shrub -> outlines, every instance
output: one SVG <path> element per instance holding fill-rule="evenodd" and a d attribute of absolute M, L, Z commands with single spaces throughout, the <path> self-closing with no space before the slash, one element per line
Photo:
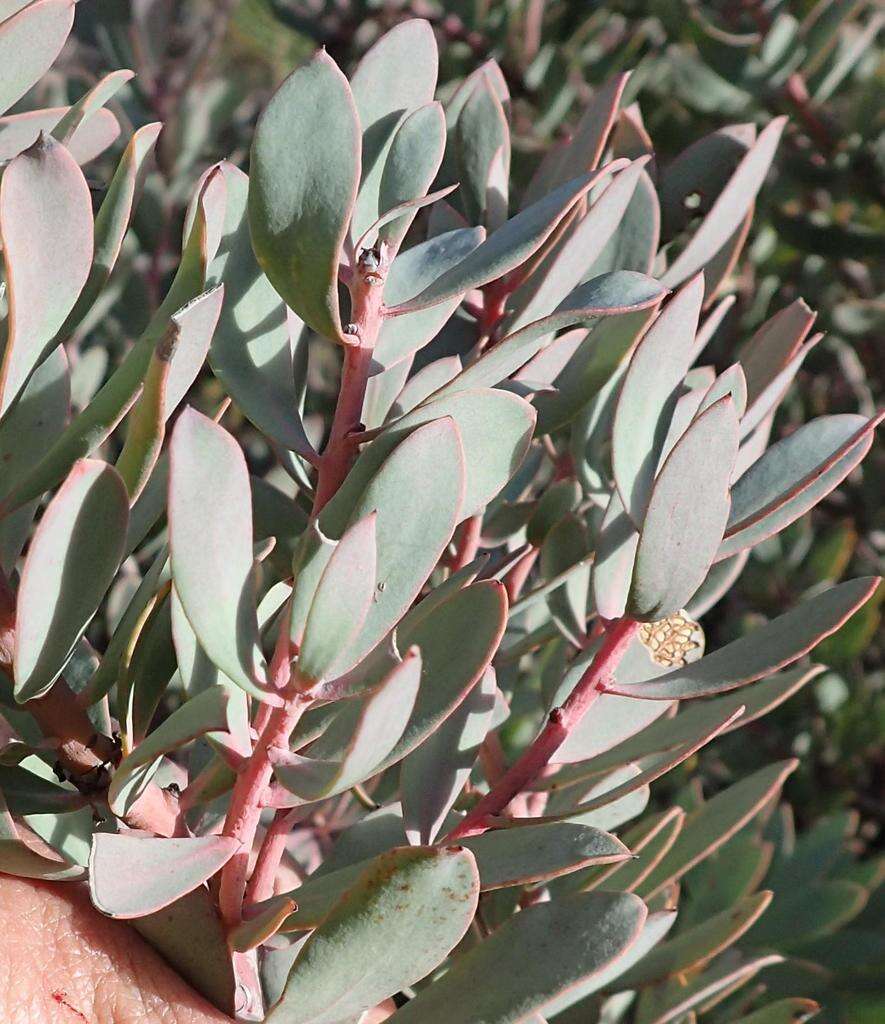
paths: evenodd
<path fill-rule="evenodd" d="M 436 40 L 426 21 L 407 20 L 380 38 L 347 79 L 323 50 L 291 74 L 269 101 L 253 134 L 248 174 L 226 161 L 205 172 L 188 206 L 180 262 L 150 321 L 101 385 L 70 418 L 69 340 L 101 311 L 159 126 L 147 124 L 132 135 L 94 218 L 82 169 L 110 129 L 105 105 L 129 73 L 110 74 L 71 107 L 6 118 L 0 216 L 7 295 L 0 390 L 2 494 L 3 871 L 58 881 L 87 880 L 97 909 L 131 923 L 200 990 L 230 1015 L 284 1022 L 352 1021 L 393 999 L 403 1023 L 685 1019 L 717 1008 L 749 1022 L 795 1019 L 815 1005 L 777 982 L 782 955 L 824 955 L 814 944 L 860 911 L 881 872 L 846 855 L 853 820 L 836 818 L 795 843 L 779 792 L 795 761 L 774 762 L 708 796 L 691 784 L 648 813 L 651 785 L 719 736 L 752 723 L 821 672 L 800 660 L 868 601 L 879 581 L 864 577 L 822 591 L 709 654 L 699 622 L 739 576 L 750 550 L 791 526 L 861 463 L 877 421 L 853 414 L 821 416 L 769 447 L 774 412 L 810 349 L 814 314 L 798 299 L 765 322 L 719 374 L 701 355 L 730 303 L 724 292 L 785 123 L 725 128 L 697 140 L 659 172 L 638 109 L 621 105 L 626 76 L 616 75 L 593 95 L 572 137 L 549 149 L 520 197 L 510 195 L 510 95 L 494 61 L 475 69 L 443 107 L 436 101 Z M 71 26 L 68 0 L 38 0 L 0 23 L 3 106 L 13 104 L 54 60 Z M 251 422 L 276 464 L 261 476 L 224 424 L 230 402 Z M 334 413 L 324 422 L 314 389 L 331 356 L 342 363 Z M 187 400 L 206 362 L 225 397 L 206 415 Z M 686 216 L 686 199 L 715 182 L 718 196 L 698 222 Z M 737 991 L 765 969 L 775 1003 Z M 671 242 L 659 251 L 662 214 Z"/>

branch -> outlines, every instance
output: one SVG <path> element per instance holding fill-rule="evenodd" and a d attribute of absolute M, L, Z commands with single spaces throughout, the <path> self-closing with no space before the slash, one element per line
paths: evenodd
<path fill-rule="evenodd" d="M 591 705 L 604 691 L 623 655 L 639 628 L 639 623 L 628 618 L 613 621 L 608 627 L 602 645 L 588 668 L 562 706 L 552 710 L 544 727 L 532 744 L 490 791 L 446 838 L 444 843 L 484 832 L 493 824 L 493 819 L 502 813 L 514 798 L 529 786 L 547 765 L 557 750 L 582 719 Z"/>

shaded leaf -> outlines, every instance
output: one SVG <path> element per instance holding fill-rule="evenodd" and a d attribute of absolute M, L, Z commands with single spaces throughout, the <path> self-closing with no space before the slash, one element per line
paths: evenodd
<path fill-rule="evenodd" d="M 0 23 L 0 65 L 5 69 L 0 87 L 0 113 L 4 113 L 35 84 L 49 68 L 63 47 L 72 26 L 74 15 L 74 0 L 38 0 Z"/>
<path fill-rule="evenodd" d="M 703 277 L 697 276 L 686 285 L 668 303 L 639 343 L 625 375 L 615 412 L 612 437 L 612 465 L 617 488 L 627 513 L 637 527 L 641 526 L 651 493 L 654 477 L 678 395 L 677 389 L 689 368 L 703 295 Z"/>
<path fill-rule="evenodd" d="M 400 774 L 400 789 L 406 835 L 413 845 L 433 842 L 453 804 L 464 787 L 490 725 L 495 705 L 496 675 L 490 667 L 484 674 L 479 685 L 475 686 L 450 716 L 416 749 L 404 759 Z"/>
<path fill-rule="evenodd" d="M 189 407 L 177 420 L 170 447 L 169 521 L 172 568 L 177 592 L 188 619 L 208 657 L 235 683 L 254 695 L 262 696 L 265 667 L 259 644 L 255 602 L 252 545 L 252 517 L 247 466 L 241 450 L 226 431 Z"/>
<path fill-rule="evenodd" d="M 459 264 L 438 277 L 427 287 L 411 299 L 388 309 L 388 315 L 394 316 L 435 305 L 495 280 L 520 266 L 538 250 L 573 204 L 592 187 L 599 175 L 591 174 L 576 179 L 562 186 L 508 221 Z"/>
<path fill-rule="evenodd" d="M 93 253 L 93 230 L 90 194 L 82 172 L 66 147 L 43 135 L 35 144 L 10 162 L 0 180 L 0 222 L 9 306 L 5 347 L 0 375 L 0 417 L 8 410 L 38 364 L 50 353 L 52 342 L 74 304 L 89 274 Z"/>
<path fill-rule="evenodd" d="M 666 294 L 652 278 L 630 271 L 618 271 L 594 279 L 576 288 L 561 304 L 557 311 L 503 338 L 438 393 L 437 397 L 470 388 L 497 386 L 539 352 L 553 332 L 581 323 L 586 324 L 603 317 L 614 317 L 655 306 Z"/>
<path fill-rule="evenodd" d="M 779 792 L 785 780 L 798 765 L 795 759 L 766 766 L 724 790 L 687 815 L 684 825 L 671 849 L 640 887 L 640 893 L 648 899 L 713 853 L 750 820 Z"/>
<path fill-rule="evenodd" d="M 15 695 L 19 703 L 44 694 L 58 677 L 116 574 L 122 556 L 128 520 L 128 500 L 122 480 L 113 468 L 95 459 L 78 462 L 49 505 L 32 540 L 22 572 L 16 608 Z"/>
<path fill-rule="evenodd" d="M 714 404 L 691 424 L 669 454 L 652 486 L 639 537 L 631 586 L 626 607 L 632 617 L 652 621 L 674 614 L 686 604 L 704 580 L 718 550 L 730 511 L 729 484 L 738 446 L 738 418 L 732 398 L 726 396 Z"/>

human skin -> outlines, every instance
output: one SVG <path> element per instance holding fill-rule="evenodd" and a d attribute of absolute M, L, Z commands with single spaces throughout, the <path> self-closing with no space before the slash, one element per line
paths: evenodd
<path fill-rule="evenodd" d="M 0 1021 L 4 1024 L 231 1024 L 231 1019 L 211 1006 L 189 986 L 127 924 L 107 918 L 95 911 L 84 888 L 74 883 L 50 884 L 0 874 Z M 364 1024 L 376 1024 L 386 1019 L 396 1007 L 389 1001 L 367 1014 Z"/>
<path fill-rule="evenodd" d="M 88 894 L 77 884 L 50 884 L 0 875 L 0 1020 L 7 1024 L 231 1024 L 230 1020 L 197 995 L 127 924 L 102 917 L 90 905 Z"/>

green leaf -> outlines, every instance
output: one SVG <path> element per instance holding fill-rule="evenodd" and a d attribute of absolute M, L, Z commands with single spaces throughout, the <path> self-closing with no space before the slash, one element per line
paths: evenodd
<path fill-rule="evenodd" d="M 38 0 L 0 23 L 0 65 L 4 69 L 0 92 L 0 113 L 4 113 L 34 85 L 49 68 L 61 50 L 70 32 L 74 16 L 74 0 Z"/>
<path fill-rule="evenodd" d="M 580 764 L 562 774 L 561 781 L 562 789 L 556 790 L 550 813 L 542 819 L 551 821 L 566 819 L 609 829 L 641 813 L 649 800 L 649 785 L 685 761 L 701 748 L 731 727 L 740 716 L 742 707 L 716 720 L 699 735 L 682 745 L 674 748 L 652 762 L 643 762 L 642 769 L 630 762 L 595 784 L 575 805 L 575 789 L 581 790 L 580 783 L 599 776 L 592 763 Z"/>
<path fill-rule="evenodd" d="M 213 255 L 212 240 L 220 237 L 223 214 L 223 194 L 219 196 L 219 180 L 216 176 L 208 181 L 198 197 L 193 225 L 184 248 L 178 270 L 166 295 L 145 330 L 119 366 L 86 408 L 81 411 L 57 440 L 5 498 L 2 511 L 7 512 L 37 497 L 64 478 L 77 459 L 88 455 L 99 447 L 118 423 L 137 396 L 156 344 L 167 330 L 171 316 L 203 291 L 207 264 Z"/>
<path fill-rule="evenodd" d="M 92 119 L 118 92 L 124 85 L 134 77 L 134 72 L 130 70 L 116 70 L 104 76 L 69 108 L 51 131 L 55 139 L 68 146 L 71 139 L 80 126 Z"/>
<path fill-rule="evenodd" d="M 61 106 L 13 114 L 0 118 L 0 161 L 8 161 L 30 146 L 42 132 L 49 135 L 71 107 Z M 82 166 L 93 160 L 113 144 L 120 134 L 120 125 L 115 115 L 106 109 L 96 111 L 86 122 L 80 124 L 65 145 L 78 164 Z"/>
<path fill-rule="evenodd" d="M 108 805 L 117 816 L 124 817 L 134 805 L 152 776 L 161 755 L 177 750 L 192 739 L 211 731 L 230 731 L 228 716 L 229 695 L 224 687 L 214 685 L 184 703 L 147 736 L 117 767 L 108 792 Z"/>
<path fill-rule="evenodd" d="M 666 910 L 648 914 L 638 938 L 625 952 L 606 967 L 588 979 L 566 991 L 545 1008 L 546 1017 L 554 1018 L 563 1010 L 574 1005 L 593 993 L 608 989 L 619 989 L 619 985 L 615 984 L 623 973 L 639 962 L 665 938 L 676 920 L 676 914 Z"/>
<path fill-rule="evenodd" d="M 552 590 L 546 598 L 553 619 L 562 633 L 579 647 L 584 643 L 587 623 L 587 607 L 591 568 L 588 558 L 591 549 L 587 529 L 583 519 L 579 514 L 571 513 L 562 518 L 547 535 L 541 546 L 540 562 L 542 574 L 547 578 L 555 577 L 570 567 L 580 564 L 580 568 L 569 574 L 563 585 Z"/>
<path fill-rule="evenodd" d="M 759 812 L 780 790 L 785 780 L 795 769 L 798 763 L 795 759 L 766 766 L 721 792 L 688 815 L 677 839 L 667 854 L 640 887 L 640 892 L 645 898 L 649 898 L 716 851 Z"/>
<path fill-rule="evenodd" d="M 202 886 L 154 914 L 133 920 L 132 925 L 175 969 L 178 973 L 216 1006 L 231 1016 L 235 1013 L 236 976 L 223 925 L 207 888 Z"/>
<path fill-rule="evenodd" d="M 690 145 L 662 168 L 658 187 L 665 232 L 668 237 L 685 228 L 696 213 L 687 202 L 693 195 L 703 198 L 718 196 L 726 185 L 749 148 L 755 140 L 756 132 L 754 125 L 748 123 L 726 126 L 703 136 Z"/>
<path fill-rule="evenodd" d="M 399 741 L 412 715 L 420 682 L 422 663 L 418 651 L 412 651 L 390 671 L 382 683 L 363 700 L 347 702 L 326 731 L 309 749 L 309 758 L 292 755 L 291 759 L 276 766 L 273 773 L 283 786 L 305 801 L 319 800 L 344 791 L 374 775 Z"/>
<path fill-rule="evenodd" d="M 458 175 L 461 186 L 459 195 L 468 219 L 472 223 L 484 223 L 486 219 L 489 196 L 490 175 L 496 160 L 501 160 L 504 182 L 509 181 L 510 150 L 510 128 L 502 103 L 488 75 L 481 75 L 477 80 L 459 114 L 455 130 L 455 147 Z M 506 195 L 504 205 L 506 220 Z"/>
<path fill-rule="evenodd" d="M 70 312 L 88 276 L 93 256 L 93 230 L 90 193 L 81 169 L 64 146 L 43 135 L 34 145 L 13 159 L 4 170 L 0 187 L 0 223 L 9 307 L 6 329 L 6 342 L 0 374 L 0 417 L 6 414 L 38 364 L 50 353 L 54 337 Z"/>
<path fill-rule="evenodd" d="M 838 585 L 800 604 L 790 611 L 696 662 L 673 670 L 653 680 L 622 685 L 614 681 L 607 689 L 623 695 L 662 700 L 685 699 L 719 693 L 744 685 L 787 666 L 809 651 L 824 638 L 834 632 L 872 596 L 879 583 L 878 577 L 864 577 Z"/>
<path fill-rule="evenodd" d="M 407 19 L 383 35 L 364 55 L 351 77 L 351 87 L 362 132 L 361 179 L 353 215 L 352 236 L 354 242 L 385 210 L 382 199 L 383 179 L 389 163 L 395 159 L 391 153 L 398 130 L 410 114 L 433 100 L 437 81 L 438 54 L 435 37 L 430 24 L 422 19 Z"/>
<path fill-rule="evenodd" d="M 529 186 L 525 202 L 534 201 L 538 196 L 577 175 L 596 168 L 603 155 L 607 139 L 618 115 L 619 104 L 630 73 L 621 73 L 612 77 L 595 90 L 567 144 L 560 148 L 551 149 Z"/>
<path fill-rule="evenodd" d="M 429 363 L 408 379 L 396 396 L 388 412 L 388 419 L 395 420 L 416 408 L 434 393 L 458 375 L 462 368 L 461 358 L 457 356 L 449 356 Z"/>
<path fill-rule="evenodd" d="M 264 943 L 276 933 L 287 917 L 296 907 L 295 901 L 285 896 L 275 896 L 265 902 L 255 914 L 244 920 L 230 930 L 228 937 L 231 949 L 238 952 L 246 952 Z"/>
<path fill-rule="evenodd" d="M 252 516 L 247 465 L 239 446 L 225 430 L 189 407 L 180 415 L 172 436 L 168 511 L 173 578 L 180 601 L 203 649 L 220 670 L 246 691 L 260 697 L 264 695 L 265 666 L 259 643 L 255 601 L 252 543 Z"/>
<path fill-rule="evenodd" d="M 599 196 L 595 198 L 586 214 L 569 227 L 564 238 L 560 241 L 514 297 L 513 303 L 516 314 L 508 324 L 508 333 L 512 332 L 548 314 L 559 306 L 563 299 L 576 287 L 587 280 L 587 274 L 620 224 L 638 184 L 639 177 L 648 158 L 644 158 L 616 173 Z"/>
<path fill-rule="evenodd" d="M 128 520 L 128 500 L 122 480 L 113 468 L 98 460 L 84 460 L 77 464 L 46 510 L 30 546 L 21 576 L 16 609 L 15 697 L 20 703 L 44 694 L 56 680 L 114 578 L 122 556 Z"/>
<path fill-rule="evenodd" d="M 441 162 L 445 146 L 445 116 L 439 103 L 434 102 L 418 107 L 403 120 L 392 139 L 383 170 L 379 188 L 379 214 L 386 214 L 400 205 L 425 196 L 433 182 Z M 379 238 L 395 251 L 401 243 L 413 221 L 419 207 L 413 206 L 379 228 Z"/>
<path fill-rule="evenodd" d="M 800 1024 L 811 1019 L 820 1009 L 819 1004 L 810 999 L 798 998 L 788 998 L 770 1004 L 746 1016 L 742 1016 L 734 1024 Z"/>
<path fill-rule="evenodd" d="M 421 424 L 450 416 L 457 427 L 465 458 L 465 489 L 460 514 L 461 520 L 480 513 L 511 479 L 522 463 L 531 441 L 536 418 L 534 410 L 527 402 L 515 395 L 503 391 L 477 388 L 452 394 L 432 396 L 409 414 L 391 424 L 375 443 L 387 447 L 397 437 Z"/>
<path fill-rule="evenodd" d="M 554 760 L 558 764 L 568 764 L 596 757 L 634 735 L 644 730 L 669 709 L 667 703 L 651 701 L 641 702 L 604 692 L 596 700 L 594 713 L 585 715 L 576 725 L 556 752 Z M 653 678 L 666 670 L 654 662 L 646 646 L 636 636 L 628 646 L 614 672 L 614 678 L 621 683 L 630 680 Z M 550 706 L 561 705 L 573 690 L 597 653 L 601 642 L 597 641 L 587 645 L 570 664 L 554 695 L 549 699 Z"/>
<path fill-rule="evenodd" d="M 587 271 L 585 277 L 590 278 L 605 272 L 616 270 L 631 270 L 647 273 L 652 272 L 660 241 L 661 213 L 656 189 L 647 170 L 642 169 L 634 192 L 617 228 L 600 254 Z"/>
<path fill-rule="evenodd" d="M 608 864 L 629 860 L 631 852 L 615 837 L 598 829 L 565 822 L 489 831 L 460 841 L 474 854 L 479 869 L 481 890 L 485 891 L 543 881 L 559 877 L 593 864 Z"/>
<path fill-rule="evenodd" d="M 359 633 L 367 615 L 376 587 L 376 515 L 371 513 L 346 530 L 332 553 L 318 582 L 306 620 L 298 660 L 298 675 L 307 683 L 312 684 L 328 677 L 334 668 L 341 675 L 354 665 L 345 661 L 348 647 Z"/>
<path fill-rule="evenodd" d="M 121 157 L 95 219 L 94 232 L 94 251 L 88 277 L 71 311 L 56 337 L 62 339 L 69 337 L 93 306 L 107 283 L 117 261 L 149 164 L 149 160 L 163 126 L 159 121 L 142 127 L 134 132 Z M 76 134 L 68 145 L 73 154 Z M 94 116 L 86 124 L 94 124 Z"/>
<path fill-rule="evenodd" d="M 617 863 L 610 867 L 578 877 L 583 891 L 598 887 L 610 891 L 634 891 L 672 847 L 684 824 L 685 813 L 680 807 L 673 807 L 657 815 L 643 818 L 640 823 L 622 835 L 622 840 L 633 856 L 630 860 Z"/>
<path fill-rule="evenodd" d="M 451 417 L 428 422 L 411 431 L 389 454 L 390 446 L 377 458 L 378 440 L 364 450 L 343 486 L 323 510 L 318 523 L 325 534 L 331 537 L 340 536 L 347 521 L 354 522 L 373 511 L 377 511 L 376 528 L 376 593 L 361 630 L 348 655 L 355 662 L 370 651 L 404 614 L 429 576 L 450 539 L 460 517 L 464 487 L 464 457 L 458 429 Z"/>
<path fill-rule="evenodd" d="M 681 931 L 677 937 L 655 949 L 635 967 L 620 978 L 619 982 L 625 989 L 636 988 L 682 973 L 698 969 L 735 942 L 749 929 L 770 904 L 773 894 L 768 890 L 742 898 L 736 905 L 690 929 Z"/>
<path fill-rule="evenodd" d="M 274 1024 L 330 1024 L 359 1013 L 426 976 L 441 963 L 466 932 L 477 906 L 479 882 L 472 854 L 461 848 L 441 849 L 414 847 L 384 853 L 356 882 L 302 948 L 290 972 L 284 995 L 266 1018 Z"/>
<path fill-rule="evenodd" d="M 168 334 L 159 341 L 147 369 L 141 394 L 129 414 L 126 439 L 116 464 L 134 504 L 147 484 L 159 458 L 165 435 L 166 423 L 192 385 L 203 366 L 221 309 L 224 296 L 223 285 L 195 299 L 172 316 Z"/>
<path fill-rule="evenodd" d="M 425 741 L 403 760 L 400 775 L 400 789 L 405 830 L 410 844 L 433 843 L 453 804 L 467 782 L 482 743 L 490 726 L 495 705 L 496 681 L 494 669 L 488 668 L 480 681 L 455 710 Z"/>
<path fill-rule="evenodd" d="M 777 376 L 797 354 L 817 316 L 802 299 L 798 299 L 764 322 L 742 349 L 740 359 L 747 381 L 748 407 L 756 403 Z"/>
<path fill-rule="evenodd" d="M 322 49 L 305 65 L 293 72 L 274 94 L 257 124 L 250 158 L 249 217 L 252 241 L 258 261 L 273 286 L 297 315 L 319 333 L 336 340 L 343 340 L 338 300 L 338 267 L 342 257 L 342 248 L 355 201 L 360 172 L 359 121 L 347 80 L 327 53 Z"/>
<path fill-rule="evenodd" d="M 207 282 L 224 284 L 225 300 L 209 354 L 212 369 L 243 413 L 273 441 L 308 458 L 315 456 L 302 424 L 296 377 L 299 351 L 306 355 L 303 324 L 287 308 L 259 267 L 252 249 L 247 208 L 249 180 L 245 174 L 227 160 L 219 165 L 226 188 L 224 233 L 216 255 L 209 267 Z"/>
<path fill-rule="evenodd" d="M 729 483 L 738 447 L 738 418 L 732 399 L 727 396 L 718 401 L 692 423 L 670 453 L 653 484 L 638 543 L 631 587 L 626 606 L 630 617 L 654 621 L 676 613 L 686 604 L 704 580 L 720 545 L 730 509 Z"/>
<path fill-rule="evenodd" d="M 0 463 L 3 467 L 3 490 L 8 491 L 28 470 L 33 463 L 59 435 L 65 426 L 70 406 L 70 378 L 67 358 L 63 348 L 59 348 L 37 367 L 12 410 L 0 424 Z M 7 576 L 11 575 L 28 536 L 37 505 L 34 500 L 0 521 L 0 566 Z"/>
<path fill-rule="evenodd" d="M 480 245 L 485 236 L 484 229 L 478 228 L 458 228 L 430 238 L 397 255 L 390 268 L 385 284 L 385 301 L 391 305 L 401 303 L 421 292 L 440 274 L 457 265 Z M 373 362 L 384 368 L 392 367 L 425 345 L 436 336 L 452 315 L 463 297 L 463 292 L 457 292 L 448 301 L 417 311 L 383 319 L 373 355 Z"/>
<path fill-rule="evenodd" d="M 495 280 L 520 266 L 540 248 L 573 205 L 589 190 L 598 178 L 599 174 L 589 174 L 568 182 L 507 222 L 455 267 L 436 278 L 431 284 L 410 300 L 387 309 L 387 316 L 395 316 L 425 308 L 450 299 Z"/>
<path fill-rule="evenodd" d="M 209 836 L 178 839 L 133 836 L 98 832 L 94 835 L 89 864 L 89 883 L 92 902 L 102 913 L 120 919 L 143 917 L 162 909 L 201 885 L 220 869 L 241 846 L 237 840 L 223 836 Z"/>
<path fill-rule="evenodd" d="M 806 943 L 833 934 L 858 915 L 868 903 L 870 893 L 862 885 L 836 878 L 816 885 L 803 883 L 799 892 L 791 889 L 781 890 L 769 915 L 759 923 L 747 937 L 745 944 L 752 947 L 775 948 L 784 953 L 802 949 Z"/>
<path fill-rule="evenodd" d="M 665 294 L 656 281 L 644 275 L 626 271 L 618 271 L 592 280 L 576 288 L 553 313 L 503 338 L 438 393 L 436 398 L 471 388 L 497 386 L 515 372 L 542 349 L 553 332 L 579 324 L 589 324 L 602 317 L 617 317 L 657 305 Z"/>
<path fill-rule="evenodd" d="M 820 417 L 805 424 L 787 437 L 768 448 L 737 481 L 732 490 L 732 508 L 725 534 L 716 559 L 726 558 L 758 543 L 783 529 L 817 504 L 847 476 L 869 451 L 877 425 L 885 417 L 884 413 L 873 419 L 847 414 Z"/>
<path fill-rule="evenodd" d="M 658 720 L 617 746 L 597 756 L 588 766 L 591 770 L 598 771 L 643 758 L 655 753 L 689 742 L 740 707 L 744 707 L 744 713 L 726 731 L 743 727 L 781 704 L 801 688 L 824 671 L 823 666 L 817 665 L 776 674 L 752 686 L 715 699 L 684 705 L 675 717 Z"/>
<path fill-rule="evenodd" d="M 415 706 L 405 730 L 391 751 L 374 770 L 379 772 L 405 757 L 432 735 L 466 698 L 483 676 L 498 648 L 506 623 L 507 608 L 505 588 L 495 580 L 485 580 L 464 587 L 436 601 L 432 594 L 406 614 L 396 630 L 396 647 L 401 650 L 416 648 L 421 652 L 421 680 Z M 385 667 L 390 664 L 389 658 L 384 658 Z"/>
<path fill-rule="evenodd" d="M 617 488 L 627 513 L 637 527 L 641 526 L 650 497 L 655 474 L 678 396 L 678 389 L 690 365 L 703 295 L 703 277 L 697 276 L 686 285 L 667 304 L 639 343 L 627 370 L 616 406 L 612 437 L 612 465 Z"/>
<path fill-rule="evenodd" d="M 395 1024 L 469 1024 L 516 1024 L 538 1011 L 565 992 L 614 963 L 637 941 L 647 914 L 643 902 L 630 894 L 604 894 L 590 893 L 529 907 L 506 921 L 491 936 L 455 960 L 448 972 L 422 991 L 393 1016 L 401 1019 Z M 507 978 L 507 984 L 496 984 L 495 979 Z"/>
<path fill-rule="evenodd" d="M 617 490 L 613 488 L 601 523 L 597 540 L 591 582 L 597 612 L 605 619 L 620 618 L 624 613 L 632 581 L 639 534 L 627 512 Z"/>
<path fill-rule="evenodd" d="M 765 180 L 786 123 L 786 117 L 776 117 L 760 133 L 758 138 L 743 157 L 728 182 L 719 194 L 692 238 L 661 279 L 666 286 L 673 287 L 683 282 L 711 261 L 744 220 Z"/>

